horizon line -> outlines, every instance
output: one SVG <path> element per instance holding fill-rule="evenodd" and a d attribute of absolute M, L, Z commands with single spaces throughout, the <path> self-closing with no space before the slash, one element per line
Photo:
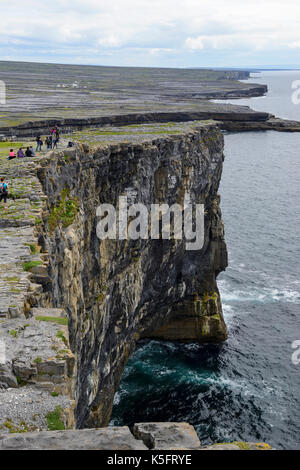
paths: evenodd
<path fill-rule="evenodd" d="M 221 66 L 217 65 L 189 66 L 165 67 L 161 66 L 149 66 L 139 65 L 141 66 L 133 65 L 114 65 L 92 64 L 73 63 L 57 62 L 45 62 L 37 60 L 0 60 L 0 64 L 3 63 L 26 63 L 30 64 L 53 65 L 78 66 L 84 67 L 88 67 L 125 68 L 135 68 L 158 69 L 173 69 L 184 70 L 188 69 L 192 70 L 203 69 L 218 69 L 225 70 L 260 71 L 265 71 L 269 70 L 271 71 L 280 70 L 285 71 L 300 70 L 300 65 L 293 64 L 285 65 L 266 65 L 256 66 L 252 65 L 246 66 L 234 66 L 227 65 Z"/>

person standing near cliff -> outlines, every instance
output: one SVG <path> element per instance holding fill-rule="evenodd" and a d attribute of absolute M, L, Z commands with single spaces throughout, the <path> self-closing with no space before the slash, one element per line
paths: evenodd
<path fill-rule="evenodd" d="M 37 148 L 36 146 L 36 151 L 42 151 L 42 149 L 43 141 L 42 141 L 40 136 L 38 135 L 36 138 Z"/>
<path fill-rule="evenodd" d="M 55 126 L 55 136 L 53 142 L 53 149 L 56 148 L 57 148 L 58 143 L 60 139 L 60 134 L 59 130 L 57 126 Z"/>
<path fill-rule="evenodd" d="M 52 129 L 51 127 L 50 134 L 52 137 L 52 142 L 55 138 L 56 134 L 56 127 L 55 125 Z"/>
<path fill-rule="evenodd" d="M 1 178 L 0 187 L 0 203 L 1 203 L 3 199 L 4 203 L 4 209 L 7 209 L 7 204 L 8 190 L 8 186 L 6 182 L 4 177 Z"/>
<path fill-rule="evenodd" d="M 53 142 L 53 149 L 57 148 L 57 147 L 59 140 L 59 136 L 56 135 L 56 136 Z"/>
<path fill-rule="evenodd" d="M 47 146 L 47 150 L 53 149 L 52 148 L 52 136 L 50 135 L 46 137 L 45 143 Z"/>

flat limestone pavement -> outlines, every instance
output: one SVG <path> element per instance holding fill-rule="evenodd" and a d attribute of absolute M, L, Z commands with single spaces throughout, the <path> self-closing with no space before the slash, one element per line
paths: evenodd
<path fill-rule="evenodd" d="M 132 434 L 127 426 L 121 427 L 111 427 L 96 429 L 73 430 L 45 432 L 31 432 L 23 434 L 4 435 L 0 435 L 0 450 L 120 450 L 146 450 L 153 449 L 151 441 L 148 441 L 149 436 L 155 437 L 158 446 L 153 450 L 186 450 L 190 451 L 195 450 L 269 450 L 271 447 L 263 443 L 226 443 L 214 445 L 206 447 L 202 447 L 193 427 L 185 423 L 141 423 L 134 426 L 135 430 Z M 142 439 L 137 436 L 138 431 L 143 435 Z"/>
<path fill-rule="evenodd" d="M 110 427 L 110 428 L 86 430 L 55 431 L 51 432 L 29 433 L 16 435 L 0 436 L 0 450 L 41 450 L 95 450 L 147 450 L 147 447 L 140 441 L 135 439 L 130 432 L 129 427 Z"/>
<path fill-rule="evenodd" d="M 1 175 L 5 176 L 9 189 L 8 209 L 0 208 L 0 396 L 0 433 L 6 435 L 13 432 L 21 432 L 37 430 L 48 430 L 47 415 L 56 409 L 63 410 L 72 409 L 73 402 L 68 395 L 72 375 L 73 355 L 69 348 L 67 319 L 63 309 L 31 308 L 38 304 L 45 287 L 50 281 L 48 274 L 48 253 L 40 253 L 35 227 L 40 223 L 41 210 L 46 198 L 35 173 L 35 168 L 39 163 L 39 157 L 19 159 L 8 161 L 1 155 Z M 62 411 L 62 421 L 68 422 Z"/>

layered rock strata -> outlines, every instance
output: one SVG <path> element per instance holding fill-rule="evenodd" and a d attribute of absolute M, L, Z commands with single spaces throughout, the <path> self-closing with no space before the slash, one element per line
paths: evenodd
<path fill-rule="evenodd" d="M 3 336 L 12 336 L 6 344 L 14 344 L 7 358 L 6 380 L 12 380 L 6 386 L 17 386 L 18 380 L 57 393 L 68 393 L 76 402 L 74 425 L 79 428 L 108 425 L 114 396 L 127 361 L 140 337 L 157 337 L 171 340 L 204 342 L 211 341 L 223 341 L 227 336 L 216 279 L 217 274 L 227 267 L 227 254 L 219 204 L 218 188 L 221 176 L 223 160 L 223 137 L 217 126 L 204 123 L 179 135 L 170 135 L 135 144 L 126 143 L 92 148 L 85 145 L 50 153 L 36 161 L 18 162 L 18 173 L 20 180 L 15 201 L 9 203 L 9 212 L 4 212 L 0 222 L 6 232 L 4 237 L 6 248 L 21 230 L 22 250 L 10 250 L 2 282 L 7 300 L 2 308 L 2 315 L 7 317 L 2 326 Z M 100 203 L 117 204 L 119 196 L 126 195 L 130 204 L 141 202 L 150 210 L 151 204 L 184 204 L 188 193 L 192 204 L 203 203 L 205 207 L 205 221 L 204 244 L 200 251 L 186 251 L 185 240 L 100 240 L 96 233 L 97 222 L 96 211 Z M 26 349 L 29 340 L 37 346 L 30 355 Z M 8 178 L 15 169 L 10 161 L 5 171 Z M 52 343 L 57 339 L 65 340 L 65 346 Z M 68 334 L 62 330 L 61 324 L 68 325 Z M 21 186 L 22 178 L 26 180 L 26 187 Z M 44 330 L 45 342 L 41 341 Z"/>
<path fill-rule="evenodd" d="M 2 126 L 0 132 L 1 139 L 20 137 L 31 137 L 48 133 L 50 128 L 55 125 L 59 126 L 62 132 L 67 133 L 91 127 L 138 125 L 148 123 L 154 123 L 183 122 L 199 120 L 212 120 L 229 123 L 234 122 L 242 123 L 255 122 L 257 126 L 270 118 L 270 113 L 255 111 L 246 106 L 221 105 L 208 102 L 204 104 L 201 102 L 196 110 L 181 110 L 170 112 L 146 112 L 104 116 L 96 117 L 73 118 L 38 120 L 26 122 L 17 126 Z"/>
<path fill-rule="evenodd" d="M 124 367 L 139 337 L 161 337 L 165 339 L 202 342 L 225 340 L 227 335 L 215 276 L 227 266 L 227 254 L 217 192 L 222 171 L 223 155 L 223 138 L 216 126 L 204 125 L 186 134 L 159 138 L 147 143 L 113 145 L 92 150 L 86 146 L 50 155 L 42 163 L 38 175 L 48 199 L 48 208 L 42 215 L 43 222 L 40 226 L 39 243 L 43 251 L 49 252 L 49 275 L 52 281 L 51 288 L 45 293 L 44 302 L 53 307 L 64 307 L 68 315 L 71 346 L 77 359 L 76 420 L 78 427 L 105 425 L 109 422 L 114 394 L 118 387 Z M 186 251 L 184 240 L 99 240 L 96 234 L 97 219 L 96 212 L 99 203 L 109 203 L 117 207 L 119 195 L 127 195 L 130 204 L 139 202 L 150 208 L 152 203 L 182 204 L 188 192 L 193 203 L 204 203 L 206 212 L 204 246 L 200 251 Z M 70 225 L 64 217 L 67 207 L 74 211 L 74 219 Z"/>

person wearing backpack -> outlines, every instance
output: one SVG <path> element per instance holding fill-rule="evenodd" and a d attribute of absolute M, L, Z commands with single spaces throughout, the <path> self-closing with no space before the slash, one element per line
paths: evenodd
<path fill-rule="evenodd" d="M 3 199 L 4 203 L 4 209 L 7 209 L 7 204 L 8 190 L 8 186 L 6 182 L 4 177 L 1 178 L 0 187 L 0 203 L 1 203 Z"/>

